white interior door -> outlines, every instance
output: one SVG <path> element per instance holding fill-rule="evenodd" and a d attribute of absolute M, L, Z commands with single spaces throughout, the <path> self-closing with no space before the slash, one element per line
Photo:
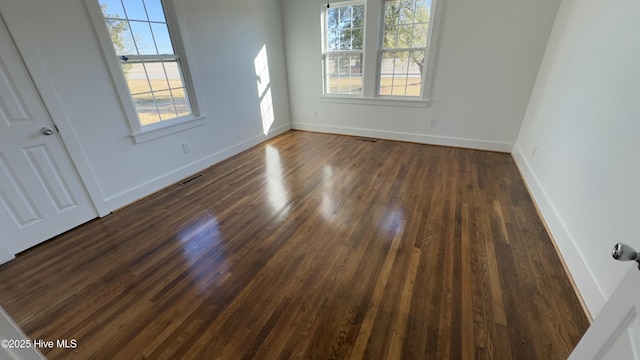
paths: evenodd
<path fill-rule="evenodd" d="M 62 144 L 58 134 L 29 75 L 2 19 L 0 18 L 0 230 L 0 236 L 11 253 L 15 254 L 96 217 L 96 212 Z"/>
<path fill-rule="evenodd" d="M 626 360 L 631 359 L 640 360 L 640 320 L 638 316 L 640 309 L 640 269 L 634 264 L 607 303 L 580 341 L 568 359 L 573 360 L 602 359 Z"/>

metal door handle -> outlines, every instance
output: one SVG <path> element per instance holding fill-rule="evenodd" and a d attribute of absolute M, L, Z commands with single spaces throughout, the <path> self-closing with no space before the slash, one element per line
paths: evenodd
<path fill-rule="evenodd" d="M 51 128 L 47 127 L 44 127 L 40 129 L 41 133 L 45 135 L 46 136 L 52 135 L 56 132 Z"/>
<path fill-rule="evenodd" d="M 630 246 L 623 243 L 617 243 L 614 247 L 612 251 L 612 255 L 614 259 L 622 261 L 630 261 L 632 260 L 638 262 L 638 266 L 640 270 L 640 253 Z"/>

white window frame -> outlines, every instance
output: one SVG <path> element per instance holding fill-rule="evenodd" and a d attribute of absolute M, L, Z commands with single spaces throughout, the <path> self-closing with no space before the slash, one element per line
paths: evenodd
<path fill-rule="evenodd" d="M 206 116 L 197 100 L 197 92 L 187 59 L 185 47 L 185 40 L 181 35 L 177 19 L 176 11 L 173 1 L 167 0 L 161 0 L 175 53 L 174 58 L 178 58 L 187 97 L 191 107 L 191 115 L 158 122 L 143 126 L 140 121 L 119 60 L 114 48 L 100 5 L 99 0 L 84 0 L 91 18 L 108 67 L 110 72 L 128 122 L 131 130 L 131 136 L 136 144 L 181 131 L 204 125 Z M 151 58 L 145 54 L 144 58 Z"/>
<path fill-rule="evenodd" d="M 322 79 L 323 93 L 330 96 L 347 97 L 362 96 L 362 93 L 348 94 L 350 93 L 334 93 L 328 94 L 327 89 L 328 85 L 326 81 L 327 77 L 325 72 L 327 68 L 326 60 L 329 55 L 362 55 L 362 62 L 361 75 L 363 83 L 364 81 L 364 63 L 366 47 L 365 43 L 367 30 L 367 21 L 366 17 L 367 9 L 367 4 L 366 0 L 349 0 L 349 1 L 336 2 L 332 8 L 352 6 L 363 6 L 365 16 L 364 20 L 363 35 L 363 48 L 360 50 L 329 50 L 327 42 L 328 38 L 327 34 L 329 30 L 328 27 L 327 13 L 329 9 L 325 4 L 322 19 Z M 364 90 L 364 82 L 363 84 L 363 92 Z"/>
<path fill-rule="evenodd" d="M 393 95 L 378 95 L 379 90 L 381 67 L 381 59 L 384 25 L 384 6 L 385 0 L 365 0 L 365 30 L 363 68 L 363 93 L 354 95 L 344 94 L 337 95 L 324 93 L 324 62 L 322 58 L 326 36 L 325 32 L 326 0 L 317 0 L 321 7 L 322 11 L 320 33 L 320 45 L 321 63 L 319 67 L 321 71 L 319 90 L 319 97 L 321 102 L 330 103 L 340 103 L 363 104 L 390 106 L 423 107 L 430 107 L 434 77 L 434 69 L 437 56 L 437 49 L 438 31 L 441 14 L 439 0 L 432 0 L 430 14 L 431 14 L 427 37 L 426 51 L 423 77 L 422 82 L 421 96 L 415 96 L 409 97 Z M 351 0 L 343 1 L 338 0 L 330 2 L 331 6 L 351 2 Z"/>

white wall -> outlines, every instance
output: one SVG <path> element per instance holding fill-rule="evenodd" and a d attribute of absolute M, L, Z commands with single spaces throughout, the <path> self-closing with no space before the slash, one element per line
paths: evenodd
<path fill-rule="evenodd" d="M 640 250 L 640 238 L 638 227 L 640 220 L 640 169 L 638 157 L 640 150 L 640 25 L 636 14 L 640 13 L 640 3 L 636 0 L 613 0 L 605 2 L 594 0 L 564 0 L 561 5 L 514 152 L 514 156 L 536 198 L 591 313 L 596 315 L 632 264 L 614 261 L 610 256 L 612 247 L 616 242 L 626 242 Z"/>
<path fill-rule="evenodd" d="M 27 341 L 33 341 L 27 337 L 13 320 L 9 316 L 1 306 L 0 309 L 0 339 Z M 46 358 L 41 354 L 39 350 L 33 347 L 27 348 L 6 348 L 0 347 L 0 359 L 15 360 L 46 360 Z"/>
<path fill-rule="evenodd" d="M 134 143 L 95 33 L 84 0 L 4 0 L 0 7 L 8 27 L 39 89 L 50 89 L 42 93 L 43 98 L 59 126 L 75 161 L 87 165 L 79 172 L 96 185 L 92 195 L 109 211 L 127 204 L 264 140 L 257 88 L 254 61 L 263 45 L 267 46 L 271 76 L 275 118 L 270 136 L 290 129 L 290 121 L 282 31 L 280 2 L 276 0 L 236 0 L 232 1 L 182 0 L 176 2 L 182 34 L 187 40 L 191 51 L 188 56 L 193 76 L 197 81 L 199 102 L 207 115 L 206 125 L 139 144 Z M 181 145 L 190 141 L 192 152 L 184 155 Z"/>
<path fill-rule="evenodd" d="M 282 0 L 292 119 L 294 128 L 370 136 L 374 137 L 498 150 L 510 152 L 515 142 L 560 0 L 537 1 L 533 0 L 488 0 L 482 1 L 460 0 L 441 0 L 442 14 L 439 31 L 438 51 L 431 107 L 427 108 L 341 104 L 322 102 L 319 97 L 321 85 L 320 28 L 321 0 Z M 429 118 L 438 118 L 438 125 L 434 128 L 428 128 Z M 376 0 L 369 0 L 369 6 L 377 6 Z M 313 118 L 313 111 L 317 109 L 319 117 Z"/>

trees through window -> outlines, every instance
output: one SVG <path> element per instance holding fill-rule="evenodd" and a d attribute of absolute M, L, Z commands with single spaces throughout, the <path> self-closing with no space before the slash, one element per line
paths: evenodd
<path fill-rule="evenodd" d="M 365 21 L 364 4 L 353 4 L 351 5 L 337 5 L 327 9 L 325 25 L 326 39 L 324 56 L 324 72 L 325 92 L 329 94 L 361 94 L 363 87 L 362 68 L 363 60 Z"/>
<path fill-rule="evenodd" d="M 431 4 L 431 0 L 389 0 L 384 2 L 383 27 L 382 45 L 379 56 L 381 60 L 380 65 L 379 84 L 378 95 L 409 96 L 420 96 L 422 91 L 422 85 L 428 35 Z"/>

